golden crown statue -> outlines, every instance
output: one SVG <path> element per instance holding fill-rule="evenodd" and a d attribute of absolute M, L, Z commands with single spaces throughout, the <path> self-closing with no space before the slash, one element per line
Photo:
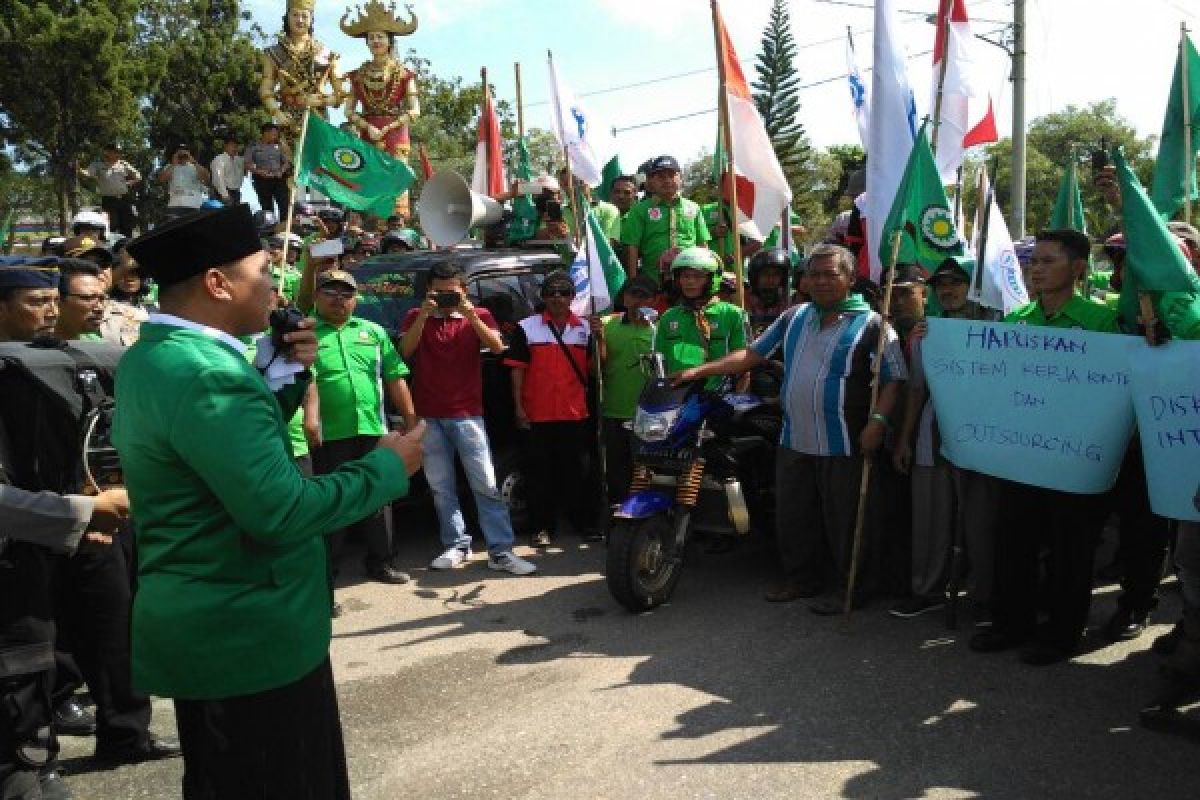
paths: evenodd
<path fill-rule="evenodd" d="M 411 34 L 417 29 L 417 18 L 411 6 L 407 7 L 410 19 L 406 23 L 396 15 L 396 6 L 394 2 L 388 7 L 380 0 L 370 0 L 365 5 L 347 9 L 340 22 L 341 30 L 349 36 L 359 38 L 365 38 L 369 32 L 384 32 L 402 36 Z M 358 11 L 358 18 L 351 24 L 346 23 L 353 10 Z"/>
<path fill-rule="evenodd" d="M 315 4 L 316 0 L 287 0 L 286 8 L 288 11 L 295 10 L 303 10 L 311 12 L 315 11 Z"/>

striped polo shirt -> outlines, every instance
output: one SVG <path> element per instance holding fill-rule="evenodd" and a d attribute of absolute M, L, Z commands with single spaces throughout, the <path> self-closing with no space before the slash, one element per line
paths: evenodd
<path fill-rule="evenodd" d="M 560 334 L 563 344 L 559 343 L 550 327 L 552 323 L 548 314 L 544 313 L 522 319 L 513 333 L 503 361 L 504 365 L 525 370 L 521 396 L 521 403 L 530 422 L 575 421 L 587 419 L 589 415 L 586 387 L 579 377 L 588 378 L 589 329 L 588 322 L 572 314 Z"/>
<path fill-rule="evenodd" d="M 782 346 L 784 377 L 780 395 L 784 422 L 781 445 L 801 454 L 824 456 L 850 456 L 858 451 L 858 437 L 869 418 L 871 366 L 882 325 L 881 317 L 875 312 L 846 313 L 834 324 L 823 330 L 820 325 L 820 312 L 812 303 L 790 308 L 769 327 L 750 349 L 765 359 Z M 907 371 L 898 337 L 888 325 L 881 374 L 883 384 L 907 380 Z"/>

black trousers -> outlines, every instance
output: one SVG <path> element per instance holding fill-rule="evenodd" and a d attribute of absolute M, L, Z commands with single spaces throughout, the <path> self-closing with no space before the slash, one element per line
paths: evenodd
<path fill-rule="evenodd" d="M 366 545 L 365 565 L 368 569 L 391 562 L 393 554 L 392 531 L 390 507 L 386 506 L 346 528 L 332 533 L 325 538 L 329 559 L 331 574 L 335 574 L 346 534 L 352 532 L 363 537 Z M 313 469 L 317 475 L 325 475 L 334 471 L 343 464 L 361 458 L 374 449 L 379 436 L 361 435 L 344 439 L 327 441 L 311 452 Z"/>
<path fill-rule="evenodd" d="M 1116 513 L 1119 519 L 1119 540 L 1118 559 L 1122 567 L 1122 593 L 1118 600 L 1119 607 L 1140 615 L 1148 614 L 1157 605 L 1159 585 L 1163 576 L 1169 540 L 1169 521 L 1153 513 L 1151 509 L 1140 446 L 1135 441 L 1130 447 L 1122 464 L 1116 484 L 1109 494 L 1109 510 Z"/>
<path fill-rule="evenodd" d="M 101 208 L 108 214 L 111 231 L 120 233 L 126 237 L 132 237 L 137 221 L 133 206 L 131 195 L 127 193 L 119 197 L 111 196 L 101 196 Z"/>
<path fill-rule="evenodd" d="M 999 518 L 996 548 L 996 583 L 994 593 L 994 623 L 996 631 L 1019 638 L 1037 637 L 1038 641 L 1070 651 L 1077 646 L 1086 626 L 1091 597 L 1094 555 L 1106 514 L 1104 497 L 1068 493 L 1002 480 L 1000 488 Z M 1038 615 L 1040 550 L 1044 544 L 1048 551 L 1045 600 L 1048 606 L 1048 624 L 1038 629 Z"/>
<path fill-rule="evenodd" d="M 272 212 L 277 214 L 277 220 L 282 223 L 286 218 L 288 207 L 289 193 L 286 180 L 282 177 L 276 178 L 269 178 L 254 176 L 252 180 L 252 185 L 261 207 L 264 212 Z"/>
<path fill-rule="evenodd" d="M 51 727 L 51 689 L 54 677 L 52 650 L 54 638 L 52 587 L 53 557 L 48 550 L 28 543 L 10 542 L 0 553 L 0 797 L 21 797 L 22 790 L 36 797 L 31 788 L 37 784 L 37 770 L 57 754 L 58 748 Z"/>
<path fill-rule="evenodd" d="M 602 421 L 602 429 L 605 448 L 605 465 L 607 476 L 608 499 L 610 503 L 618 503 L 625 499 L 628 493 L 632 477 L 632 432 L 624 427 L 630 420 L 604 417 Z"/>
<path fill-rule="evenodd" d="M 554 531 L 560 514 L 565 514 L 571 525 L 578 531 L 595 529 L 597 524 L 595 504 L 591 500 L 598 492 L 587 484 L 590 470 L 593 428 L 591 420 L 532 422 L 527 438 L 526 459 L 527 473 L 530 477 L 527 494 L 532 524 L 535 530 Z"/>
<path fill-rule="evenodd" d="M 329 659 L 295 683 L 263 692 L 234 698 L 211 700 L 174 700 L 177 723 L 184 759 L 183 800 L 350 800 L 350 791 L 336 693 Z"/>
<path fill-rule="evenodd" d="M 56 649 L 69 654 L 78 668 L 78 675 L 60 674 L 55 691 L 56 702 L 60 702 L 79 686 L 72 679 L 81 676 L 86 683 L 96 705 L 97 747 L 120 747 L 136 745 L 147 737 L 151 713 L 150 698 L 132 687 L 130 648 L 131 585 L 124 548 L 115 541 L 108 546 L 85 543 L 72 557 L 61 557 L 57 566 L 55 594 L 58 635 Z M 70 664 L 60 658 L 59 665 Z"/>

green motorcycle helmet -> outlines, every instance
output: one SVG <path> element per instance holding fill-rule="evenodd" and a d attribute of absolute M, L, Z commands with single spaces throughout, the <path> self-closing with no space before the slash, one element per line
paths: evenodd
<path fill-rule="evenodd" d="M 723 269 L 722 261 L 716 253 L 706 248 L 700 247 L 689 247 L 680 251 L 671 262 L 671 271 L 673 278 L 678 271 L 685 269 L 693 269 L 708 272 L 711 278 L 707 294 L 711 296 L 716 295 L 719 291 Z"/>

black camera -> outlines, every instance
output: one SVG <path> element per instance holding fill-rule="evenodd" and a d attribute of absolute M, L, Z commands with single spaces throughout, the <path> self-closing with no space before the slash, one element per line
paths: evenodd
<path fill-rule="evenodd" d="M 1092 151 L 1090 155 L 1092 171 L 1099 172 L 1109 165 L 1109 155 L 1108 153 L 1109 145 L 1107 137 L 1102 137 L 1100 147 Z"/>
<path fill-rule="evenodd" d="M 433 292 L 434 300 L 437 306 L 442 309 L 452 309 L 457 308 L 460 304 L 460 296 L 458 292 L 450 291 Z"/>
<path fill-rule="evenodd" d="M 297 331 L 301 322 L 305 319 L 305 315 L 293 304 L 274 310 L 270 314 L 271 340 L 277 353 L 282 353 L 291 345 L 285 341 L 283 337 L 287 334 Z"/>
<path fill-rule="evenodd" d="M 557 201 L 548 201 L 545 205 L 545 216 L 548 221 L 557 223 L 563 221 L 563 215 L 562 204 Z"/>

